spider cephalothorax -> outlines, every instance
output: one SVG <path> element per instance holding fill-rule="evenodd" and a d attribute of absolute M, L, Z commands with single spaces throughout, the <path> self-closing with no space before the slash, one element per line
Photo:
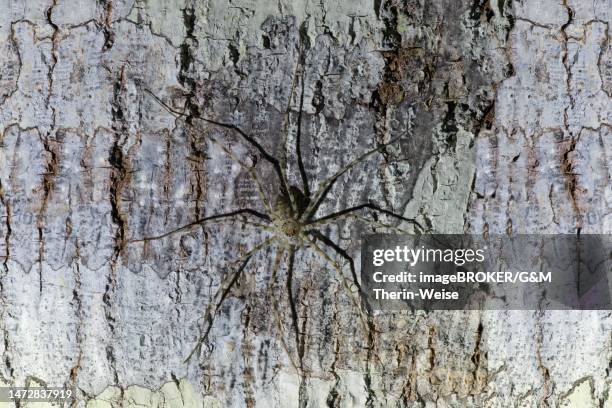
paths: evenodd
<path fill-rule="evenodd" d="M 300 372 L 304 369 L 301 364 L 305 346 L 304 333 L 298 329 L 298 317 L 293 294 L 293 273 L 297 251 L 313 251 L 336 270 L 342 283 L 360 314 L 365 330 L 369 330 L 362 304 L 358 297 L 361 290 L 353 258 L 337 243 L 324 233 L 322 227 L 349 217 L 376 227 L 404 231 L 358 214 L 363 210 L 389 216 L 401 221 L 410 223 L 420 231 L 424 230 L 417 221 L 407 218 L 368 202 L 319 216 L 319 210 L 337 180 L 351 169 L 372 155 L 383 150 L 398 139 L 383 144 L 357 157 L 328 178 L 319 182 L 317 188 L 313 190 L 303 163 L 300 142 L 303 93 L 302 89 L 295 146 L 298 167 L 301 180 L 302 188 L 291 185 L 286 174 L 287 170 L 285 160 L 280 160 L 267 152 L 257 140 L 235 125 L 203 117 L 196 117 L 209 124 L 233 131 L 258 152 L 262 159 L 272 165 L 278 184 L 275 190 L 280 192 L 273 200 L 269 198 L 263 186 L 262 179 L 254 167 L 244 163 L 224 144 L 207 133 L 205 137 L 220 148 L 247 172 L 257 188 L 262 209 L 242 208 L 210 215 L 160 235 L 134 240 L 144 242 L 163 238 L 205 223 L 225 221 L 232 222 L 239 221 L 271 236 L 245 253 L 237 261 L 237 268 L 224 276 L 217 291 L 204 316 L 205 325 L 201 338 L 188 359 L 197 351 L 206 340 L 213 325 L 214 319 L 221 305 L 239 279 L 251 259 L 265 248 L 277 248 L 269 280 L 269 288 L 277 284 L 277 276 L 283 260 L 287 260 L 286 289 L 291 300 L 290 308 L 299 363 L 294 365 Z M 186 115 L 169 106 L 149 91 L 152 96 L 167 110 L 178 117 Z M 347 277 L 338 258 L 349 267 L 351 275 Z M 279 314 L 275 298 L 271 296 L 272 308 Z M 277 318 L 279 329 L 282 333 L 281 319 Z"/>
<path fill-rule="evenodd" d="M 309 203 L 309 199 L 305 195 L 298 187 L 290 186 L 289 190 L 290 194 L 279 194 L 274 202 L 271 216 L 272 224 L 277 231 L 279 236 L 284 236 L 288 243 L 296 244 L 300 244 L 301 240 L 301 235 L 304 230 L 305 224 L 301 219 Z"/>

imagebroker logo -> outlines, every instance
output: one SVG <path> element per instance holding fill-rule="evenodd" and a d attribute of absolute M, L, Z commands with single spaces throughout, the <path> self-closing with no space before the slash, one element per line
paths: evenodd
<path fill-rule="evenodd" d="M 612 305 L 608 281 L 612 270 L 610 256 L 612 248 L 610 235 L 499 235 L 486 238 L 474 235 L 374 235 L 365 238 L 362 250 L 362 295 L 370 307 L 376 309 L 412 309 L 435 310 L 480 309 L 509 310 L 549 310 L 586 309 L 611 310 Z"/>

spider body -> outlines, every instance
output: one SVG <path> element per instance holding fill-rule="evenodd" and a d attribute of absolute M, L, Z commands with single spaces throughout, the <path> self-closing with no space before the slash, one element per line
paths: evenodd
<path fill-rule="evenodd" d="M 370 324 L 366 322 L 369 318 L 363 308 L 369 308 L 356 298 L 362 293 L 353 258 L 345 250 L 324 233 L 321 227 L 350 217 L 374 227 L 390 229 L 404 233 L 407 231 L 358 215 L 363 209 L 412 224 L 416 231 L 424 231 L 421 225 L 416 221 L 380 207 L 370 202 L 364 203 L 321 216 L 317 216 L 321 205 L 326 199 L 336 181 L 354 167 L 400 139 L 396 139 L 372 149 L 351 161 L 330 177 L 318 183 L 318 187 L 313 192 L 303 162 L 300 143 L 301 133 L 301 117 L 304 92 L 302 88 L 295 149 L 302 186 L 290 185 L 286 173 L 286 163 L 267 152 L 259 142 L 236 125 L 200 116 L 196 118 L 217 127 L 233 131 L 252 147 L 256 149 L 264 160 L 271 164 L 277 178 L 279 194 L 271 200 L 267 196 L 260 177 L 255 168 L 244 163 L 222 143 L 210 135 L 206 136 L 209 141 L 219 147 L 247 172 L 257 187 L 263 211 L 250 208 L 243 208 L 227 212 L 214 214 L 197 220 L 160 235 L 134 240 L 130 242 L 145 242 L 162 238 L 212 222 L 233 222 L 238 221 L 268 232 L 271 236 L 242 255 L 236 262 L 238 266 L 234 271 L 224 274 L 218 289 L 204 315 L 205 326 L 200 339 L 187 360 L 206 342 L 218 311 L 252 258 L 262 250 L 275 247 L 276 252 L 269 280 L 269 289 L 277 284 L 277 273 L 286 258 L 286 289 L 290 300 L 289 305 L 300 364 L 293 364 L 299 372 L 303 372 L 302 359 L 305 347 L 304 334 L 298 327 L 298 317 L 293 290 L 293 274 L 297 251 L 313 251 L 336 270 L 353 303 L 359 312 L 365 332 L 369 333 Z M 147 91 L 163 107 L 178 118 L 187 115 L 170 107 L 151 92 Z M 271 296 L 273 308 L 276 312 L 279 331 L 283 330 L 274 296 Z M 351 276 L 346 277 L 343 267 L 348 265 Z M 281 335 L 281 342 L 285 345 Z"/>
<path fill-rule="evenodd" d="M 299 187 L 291 186 L 289 187 L 290 194 L 279 194 L 274 203 L 271 216 L 272 223 L 277 232 L 280 236 L 285 238 L 285 241 L 294 244 L 298 244 L 302 241 L 301 238 L 305 224 L 301 219 L 304 212 L 308 206 L 310 201 Z"/>

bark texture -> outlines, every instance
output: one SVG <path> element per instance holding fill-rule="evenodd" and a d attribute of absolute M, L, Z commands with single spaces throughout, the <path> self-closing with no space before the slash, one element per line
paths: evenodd
<path fill-rule="evenodd" d="M 403 407 L 610 406 L 611 318 L 610 312 L 378 312 L 363 326 L 332 260 L 344 265 L 345 259 L 329 250 L 328 259 L 311 247 L 300 247 L 293 258 L 276 243 L 254 254 L 235 286 L 227 294 L 203 348 L 185 363 L 205 326 L 202 315 L 240 256 L 270 236 L 262 227 L 242 222 L 210 224 L 146 243 L 132 240 L 164 233 L 202 217 L 243 208 L 264 208 L 249 169 L 253 167 L 267 197 L 276 197 L 283 189 L 266 154 L 285 164 L 290 185 L 301 186 L 300 153 L 312 189 L 363 153 L 401 136 L 400 142 L 379 151 L 343 175 L 319 210 L 323 215 L 369 201 L 418 221 L 431 233 L 612 233 L 611 155 L 612 91 L 611 0 L 544 0 L 323 0 L 319 1 L 183 0 L 0 0 L 0 329 L 0 380 L 7 385 L 43 384 L 76 386 L 82 407 Z M 347 218 L 318 229 L 359 263 L 359 235 L 384 228 Z M 260 150 L 231 129 L 197 119 L 202 116 L 237 126 L 252 135 Z M 153 95 L 184 116 L 175 117 Z M 278 283 L 269 285 L 275 270 Z M 295 148 L 300 133 L 301 153 Z"/>

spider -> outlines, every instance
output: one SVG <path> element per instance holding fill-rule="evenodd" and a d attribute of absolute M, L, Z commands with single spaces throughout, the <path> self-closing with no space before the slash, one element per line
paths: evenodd
<path fill-rule="evenodd" d="M 160 239 L 210 223 L 240 220 L 244 223 L 268 232 L 271 236 L 253 247 L 235 261 L 236 268 L 225 274 L 216 293 L 207 307 L 203 317 L 203 326 L 199 340 L 184 362 L 189 361 L 195 353 L 199 353 L 202 345 L 206 343 L 217 313 L 253 257 L 260 252 L 276 245 L 277 249 L 274 259 L 267 294 L 269 295 L 284 257 L 287 261 L 287 294 L 290 300 L 291 319 L 297 345 L 296 348 L 300 363 L 295 362 L 284 340 L 283 329 L 275 296 L 270 296 L 281 336 L 281 342 L 288 354 L 291 363 L 298 372 L 303 372 L 302 359 L 305 347 L 299 341 L 298 315 L 293 299 L 292 284 L 296 253 L 300 250 L 310 249 L 336 270 L 342 283 L 358 313 L 365 332 L 369 333 L 368 315 L 370 311 L 360 285 L 354 261 L 347 251 L 322 232 L 320 228 L 350 217 L 370 225 L 403 233 L 408 231 L 360 215 L 360 211 L 365 210 L 391 217 L 400 222 L 407 222 L 420 232 L 425 231 L 420 223 L 413 219 L 404 217 L 371 202 L 367 202 L 320 216 L 319 210 L 337 181 L 350 170 L 370 157 L 401 140 L 396 138 L 355 158 L 330 177 L 318 183 L 317 189 L 311 190 L 311 182 L 305 169 L 301 148 L 301 127 L 304 98 L 303 80 L 299 108 L 295 144 L 295 151 L 302 186 L 290 185 L 287 173 L 286 159 L 273 156 L 253 137 L 236 125 L 199 115 L 190 117 L 213 126 L 231 131 L 245 143 L 258 152 L 262 159 L 269 163 L 279 181 L 278 192 L 275 197 L 270 197 L 265 192 L 261 178 L 255 170 L 255 165 L 250 166 L 241 160 L 227 147 L 213 136 L 204 136 L 212 143 L 217 146 L 233 161 L 245 170 L 256 186 L 263 211 L 250 208 L 242 208 L 227 212 L 220 212 L 199 219 L 162 234 L 131 240 L 131 242 L 146 242 Z M 157 103 L 178 119 L 188 117 L 185 113 L 174 109 L 149 90 L 144 89 Z M 346 276 L 343 269 L 347 264 L 350 270 L 350 278 Z M 282 141 L 286 146 L 288 137 L 285 133 Z M 344 261 L 344 266 L 333 258 L 338 257 Z M 290 108 L 284 113 L 289 114 Z"/>

